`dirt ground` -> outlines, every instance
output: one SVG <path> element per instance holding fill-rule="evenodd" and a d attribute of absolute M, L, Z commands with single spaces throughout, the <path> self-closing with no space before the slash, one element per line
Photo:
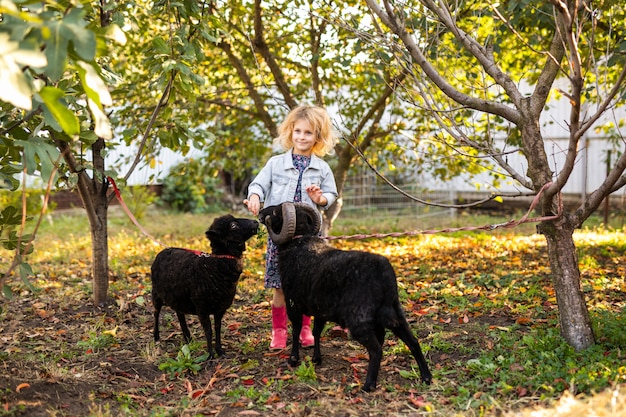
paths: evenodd
<path fill-rule="evenodd" d="M 149 301 L 142 305 L 127 299 L 128 294 L 117 294 L 116 304 L 104 309 L 92 308 L 89 299 L 57 300 L 48 293 L 37 297 L 23 296 L 3 304 L 5 318 L 0 323 L 0 402 L 3 410 L 0 415 L 48 416 L 125 415 L 254 415 L 258 413 L 280 415 L 356 415 L 413 414 L 424 404 L 420 392 L 429 388 L 420 382 L 401 376 L 401 371 L 411 372 L 416 363 L 404 347 L 396 353 L 389 353 L 389 349 L 401 342 L 388 339 L 377 392 L 367 394 L 360 391 L 367 367 L 367 352 L 342 331 L 327 330 L 323 339 L 323 364 L 315 368 L 316 381 L 305 380 L 286 364 L 287 352 L 269 352 L 270 308 L 265 300 L 253 305 L 239 296 L 223 322 L 223 343 L 227 352 L 225 356 L 203 363 L 200 372 L 173 376 L 158 366 L 167 357 L 175 358 L 181 346 L 181 334 L 174 314 L 165 308 L 161 318 L 162 341 L 155 345 L 152 339 L 152 309 Z M 114 343 L 102 348 L 89 347 L 89 341 L 106 332 L 114 336 Z M 444 366 L 446 361 L 460 359 L 430 351 L 428 360 L 432 368 Z M 194 316 L 188 320 L 195 339 L 205 348 L 199 321 Z M 412 322 L 414 330 L 427 332 L 423 323 Z M 300 356 L 311 355 L 311 349 L 303 349 Z M 502 317 L 502 325 L 512 324 Z"/>
<path fill-rule="evenodd" d="M 402 342 L 388 335 L 376 392 L 363 393 L 360 389 L 365 379 L 368 360 L 366 350 L 341 331 L 325 331 L 322 341 L 323 364 L 314 367 L 306 360 L 312 349 L 301 350 L 302 365 L 291 369 L 286 363 L 287 352 L 269 352 L 271 316 L 269 297 L 255 268 L 245 267 L 235 302 L 223 320 L 222 337 L 226 355 L 207 362 L 195 360 L 207 350 L 198 319 L 187 317 L 194 340 L 188 360 L 181 356 L 182 337 L 175 314 L 167 307 L 161 314 L 161 342 L 153 342 L 153 317 L 146 254 L 124 261 L 124 272 L 111 280 L 109 291 L 113 301 L 107 308 L 93 308 L 88 262 L 72 255 L 71 265 L 52 258 L 54 266 L 38 265 L 42 273 L 40 291 L 35 295 L 26 290 L 0 305 L 0 417 L 9 416 L 240 416 L 261 415 L 284 416 L 504 416 L 531 406 L 546 406 L 562 394 L 562 389 L 533 391 L 521 385 L 506 388 L 508 394 L 499 396 L 501 380 L 468 373 L 468 363 L 495 345 L 494 332 L 514 332 L 521 338 L 530 333 L 531 325 L 521 320 L 514 303 L 533 303 L 532 325 L 543 326 L 556 314 L 556 306 L 549 299 L 549 282 L 540 251 L 519 251 L 512 257 L 477 256 L 478 263 L 468 264 L 469 254 L 480 249 L 470 244 L 437 249 L 427 263 L 431 281 L 415 283 L 432 287 L 427 294 L 417 285 L 406 286 L 414 295 L 403 302 L 407 318 L 415 334 L 429 349 L 424 352 L 434 377 L 432 386 L 420 382 L 416 362 Z M 482 308 L 475 312 L 452 305 L 445 306 L 432 294 L 449 283 L 456 289 L 465 282 L 463 275 L 473 271 L 483 287 L 475 287 L 495 297 L 500 283 L 490 280 L 501 269 L 504 278 L 511 269 L 532 268 L 528 274 L 536 283 L 522 282 L 516 298 L 511 298 L 498 309 Z M 605 253 L 593 267 L 609 276 L 623 276 L 621 255 L 602 249 Z M 424 254 L 413 249 L 392 259 L 405 278 L 423 262 Z M 621 303 L 622 292 L 605 285 L 594 296 L 605 304 Z M 175 365 L 187 361 L 187 365 L 200 365 L 199 370 L 175 372 Z M 461 294 L 464 302 L 478 305 L 476 296 Z M 507 295 L 514 282 L 501 282 Z M 519 363 L 501 372 L 519 371 Z M 568 382 L 547 380 L 546 384 L 564 385 Z M 250 259 L 259 260 L 261 253 L 248 254 Z M 536 369 L 527 369 L 529 379 Z M 501 257 L 507 262 L 495 265 Z"/>

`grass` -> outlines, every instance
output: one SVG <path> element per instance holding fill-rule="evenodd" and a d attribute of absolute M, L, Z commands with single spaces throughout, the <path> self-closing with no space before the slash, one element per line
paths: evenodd
<path fill-rule="evenodd" d="M 601 227 L 579 231 L 575 235 L 583 284 L 598 344 L 583 352 L 575 352 L 559 335 L 558 314 L 542 237 L 527 231 L 462 232 L 367 240 L 348 239 L 331 242 L 339 247 L 372 251 L 389 257 L 397 271 L 402 303 L 413 329 L 417 332 L 434 376 L 433 386 L 420 385 L 415 365 L 404 344 L 388 336 L 378 392 L 366 396 L 358 392 L 366 362 L 362 349 L 351 341 L 332 340 L 325 332 L 325 364 L 316 368 L 306 358 L 294 369 L 284 369 L 284 359 L 267 355 L 269 323 L 266 292 L 262 287 L 264 236 L 250 241 L 237 301 L 229 313 L 225 339 L 232 353 L 210 369 L 203 365 L 204 341 L 195 323 L 196 341 L 182 347 L 179 334 L 157 346 L 151 340 L 149 265 L 161 247 L 139 232 L 122 213 L 114 209 L 110 216 L 111 293 L 118 303 L 112 312 L 79 311 L 74 318 L 68 314 L 90 303 L 90 245 L 87 220 L 83 215 L 55 214 L 44 222 L 30 260 L 36 275 L 30 278 L 40 292 L 32 295 L 21 282 L 11 282 L 17 295 L 0 314 L 0 324 L 4 338 L 0 339 L 0 363 L 7 367 L 18 361 L 21 369 L 37 369 L 38 374 L 65 383 L 86 382 L 91 374 L 98 385 L 106 384 L 102 369 L 114 368 L 116 356 L 148 365 L 149 372 L 163 372 L 163 378 L 141 383 L 142 372 L 137 372 L 130 386 L 119 385 L 129 371 L 116 375 L 106 397 L 101 389 L 87 400 L 90 415 L 182 415 L 245 410 L 264 413 L 327 415 L 341 409 L 345 415 L 372 414 L 384 410 L 421 415 L 464 416 L 499 415 L 531 405 L 549 406 L 566 392 L 588 395 L 626 383 L 626 301 L 626 239 L 620 230 Z M 151 209 L 141 223 L 153 236 L 169 245 L 208 249 L 204 233 L 213 216 L 175 215 Z M 376 231 L 415 230 L 415 225 L 402 225 L 398 219 L 359 220 L 339 218 L 332 232 L 336 235 Z M 19 415 L 22 404 L 15 400 L 15 390 L 0 392 L 5 415 Z M 165 329 L 177 329 L 176 318 L 171 312 L 162 318 Z M 463 220 L 478 225 L 488 224 L 495 219 L 481 217 Z"/>

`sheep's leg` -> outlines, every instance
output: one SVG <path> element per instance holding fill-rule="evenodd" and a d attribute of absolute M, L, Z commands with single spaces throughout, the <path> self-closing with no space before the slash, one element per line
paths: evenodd
<path fill-rule="evenodd" d="M 160 337 L 159 332 L 159 322 L 160 312 L 163 305 L 163 301 L 159 298 L 154 298 L 153 300 L 154 312 L 154 327 L 153 334 L 155 342 L 159 341 Z"/>
<path fill-rule="evenodd" d="M 222 347 L 221 340 L 221 329 L 222 319 L 224 315 L 224 311 L 220 313 L 216 313 L 214 314 L 215 328 L 215 350 L 218 355 L 224 355 L 225 352 Z"/>
<path fill-rule="evenodd" d="M 377 326 L 375 330 L 377 339 L 381 346 L 384 344 L 385 334 L 385 332 L 386 330 L 384 326 Z"/>
<path fill-rule="evenodd" d="M 427 384 L 430 384 L 432 380 L 432 375 L 429 369 L 418 340 L 414 336 L 407 322 L 405 321 L 396 327 L 391 329 L 395 335 L 399 338 L 406 344 L 418 363 L 422 380 Z"/>
<path fill-rule="evenodd" d="M 184 313 L 176 312 L 180 325 L 183 335 L 184 343 L 189 343 L 191 340 L 191 335 L 187 325 L 185 315 Z"/>
<path fill-rule="evenodd" d="M 206 314 L 202 313 L 204 314 L 199 314 L 199 318 L 204 331 L 207 344 L 208 358 L 209 360 L 214 358 L 213 342 L 212 339 L 213 338 L 212 331 L 212 325 L 210 317 L 210 314 Z"/>
<path fill-rule="evenodd" d="M 315 317 L 314 320 L 313 330 L 314 342 L 314 349 L 312 358 L 312 362 L 318 365 L 322 363 L 321 349 L 320 347 L 321 335 L 326 324 L 326 321 Z"/>
<path fill-rule="evenodd" d="M 287 308 L 288 317 L 291 322 L 292 326 L 292 348 L 290 356 L 287 363 L 291 366 L 295 366 L 299 361 L 299 336 L 301 331 L 302 325 L 302 312 L 298 311 L 291 311 Z"/>
<path fill-rule="evenodd" d="M 363 385 L 362 390 L 366 392 L 370 392 L 376 388 L 377 380 L 382 359 L 382 346 L 379 342 L 378 337 L 378 329 L 369 326 L 355 329 L 349 329 L 352 337 L 360 343 L 367 349 L 369 356 L 369 361 L 365 384 Z"/>

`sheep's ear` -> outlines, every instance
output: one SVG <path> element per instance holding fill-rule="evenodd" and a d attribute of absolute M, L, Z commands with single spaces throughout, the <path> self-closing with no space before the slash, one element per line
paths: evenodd
<path fill-rule="evenodd" d="M 294 235 L 296 226 L 296 210 L 293 203 L 283 203 L 281 208 L 282 222 L 281 230 L 275 230 L 272 226 L 272 216 L 266 216 L 265 221 L 270 237 L 274 243 L 278 245 L 286 242 L 292 239 Z"/>
<path fill-rule="evenodd" d="M 305 203 L 295 203 L 297 210 L 301 213 L 307 216 L 308 220 L 311 230 L 305 234 L 314 236 L 318 234 L 321 228 L 321 218 L 320 214 L 318 210 Z"/>

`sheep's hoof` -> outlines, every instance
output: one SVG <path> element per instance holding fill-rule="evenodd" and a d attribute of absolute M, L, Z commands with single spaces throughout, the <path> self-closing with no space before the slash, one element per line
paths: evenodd
<path fill-rule="evenodd" d="M 322 361 L 322 360 L 321 356 L 313 356 L 311 360 L 316 365 L 321 365 Z"/>
<path fill-rule="evenodd" d="M 288 364 L 291 366 L 295 366 L 297 365 L 299 361 L 299 357 L 294 356 L 290 356 L 288 360 Z"/>
<path fill-rule="evenodd" d="M 362 390 L 362 391 L 367 392 L 371 392 L 375 390 L 376 388 L 376 383 L 368 382 L 367 382 L 363 385 Z"/>

